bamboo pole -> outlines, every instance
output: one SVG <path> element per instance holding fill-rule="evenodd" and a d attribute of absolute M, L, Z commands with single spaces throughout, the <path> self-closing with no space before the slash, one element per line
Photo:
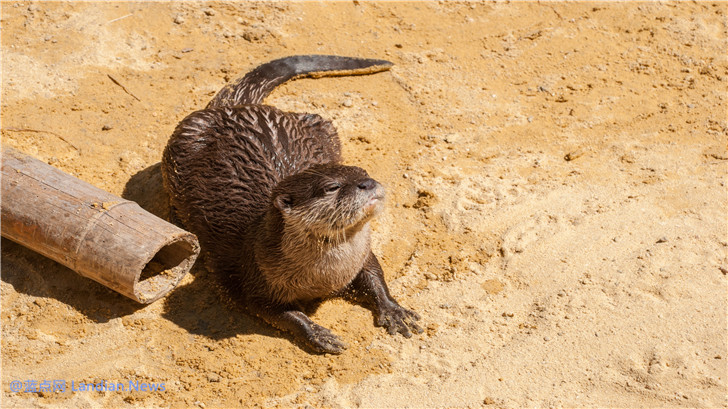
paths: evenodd
<path fill-rule="evenodd" d="M 191 268 L 199 253 L 199 244 L 195 236 L 145 211 L 136 203 L 108 193 L 10 147 L 2 146 L 1 235 L 67 266 L 73 270 L 141 303 L 151 303 L 171 291 Z"/>

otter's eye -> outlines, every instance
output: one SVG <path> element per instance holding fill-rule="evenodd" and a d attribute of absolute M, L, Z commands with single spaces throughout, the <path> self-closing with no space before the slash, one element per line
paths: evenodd
<path fill-rule="evenodd" d="M 331 193 L 336 191 L 340 189 L 341 185 L 338 183 L 330 183 L 324 187 L 324 189 L 326 193 Z"/>

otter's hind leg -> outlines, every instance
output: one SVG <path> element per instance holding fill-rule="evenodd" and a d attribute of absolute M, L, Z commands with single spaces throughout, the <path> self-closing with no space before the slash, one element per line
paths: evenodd
<path fill-rule="evenodd" d="M 297 339 L 303 342 L 316 352 L 323 353 L 340 354 L 346 349 L 346 345 L 333 333 L 328 329 L 314 322 L 303 312 L 292 307 L 281 307 L 267 308 L 256 306 L 248 308 L 252 313 L 278 329 L 290 333 Z"/>
<path fill-rule="evenodd" d="M 363 268 L 342 293 L 343 297 L 359 303 L 367 304 L 373 307 L 377 316 L 377 325 L 385 327 L 391 336 L 398 332 L 408 338 L 412 336 L 412 332 L 419 333 L 424 331 L 414 322 L 420 319 L 418 314 L 399 305 L 395 299 L 390 294 L 383 275 L 383 271 L 375 255 L 371 251 Z"/>

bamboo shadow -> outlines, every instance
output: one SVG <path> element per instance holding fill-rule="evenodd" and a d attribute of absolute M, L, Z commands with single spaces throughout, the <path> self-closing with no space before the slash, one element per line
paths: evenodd
<path fill-rule="evenodd" d="M 144 307 L 144 306 L 88 278 L 82 276 L 70 269 L 23 246 L 4 238 L 1 243 L 2 249 L 2 257 L 0 261 L 0 268 L 2 280 L 12 286 L 15 291 L 35 297 L 53 298 L 72 307 L 93 321 L 99 323 L 104 323 L 114 318 L 126 316 Z"/>

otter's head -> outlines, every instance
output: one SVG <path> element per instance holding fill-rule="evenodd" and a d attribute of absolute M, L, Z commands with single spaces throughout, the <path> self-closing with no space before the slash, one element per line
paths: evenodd
<path fill-rule="evenodd" d="M 290 176 L 281 181 L 273 192 L 273 204 L 280 212 L 286 225 L 300 230 L 327 237 L 337 237 L 349 230 L 359 228 L 380 212 L 384 205 L 384 188 L 361 168 L 334 164 L 316 165 L 296 175 Z"/>

